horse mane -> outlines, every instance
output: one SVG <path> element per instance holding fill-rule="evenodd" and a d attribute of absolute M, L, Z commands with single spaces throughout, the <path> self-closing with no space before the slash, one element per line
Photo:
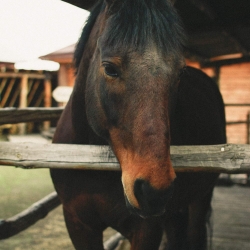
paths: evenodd
<path fill-rule="evenodd" d="M 185 42 L 185 33 L 182 27 L 182 23 L 176 11 L 170 1 L 166 0 L 123 0 L 118 9 L 116 8 L 112 13 L 111 9 L 111 15 L 109 19 L 108 30 L 106 34 L 106 44 L 116 49 L 122 48 L 123 49 L 131 49 L 135 48 L 142 52 L 145 50 L 146 46 L 153 42 L 154 42 L 156 47 L 161 50 L 164 54 L 172 52 L 175 54 L 181 52 L 183 45 Z"/>
<path fill-rule="evenodd" d="M 75 49 L 74 56 L 74 65 L 77 71 L 80 64 L 80 63 L 85 46 L 87 42 L 92 29 L 99 14 L 103 8 L 103 0 L 99 0 L 94 6 L 91 11 L 89 16 L 83 28 L 82 33 L 78 42 Z"/>
<path fill-rule="evenodd" d="M 185 41 L 185 33 L 182 27 L 182 23 L 177 13 L 171 3 L 167 0 L 124 0 L 120 2 L 120 6 L 113 11 L 111 6 L 108 29 L 106 35 L 106 40 L 107 46 L 110 46 L 116 49 L 122 48 L 124 50 L 134 48 L 142 52 L 150 42 L 154 41 L 157 48 L 159 48 L 164 54 L 172 52 L 177 55 L 182 52 L 182 48 Z M 84 27 L 80 38 L 76 46 L 74 57 L 74 62 L 77 73 L 85 46 L 87 42 L 91 31 L 100 12 L 105 8 L 105 4 L 103 0 L 99 0 L 93 8 L 88 18 Z"/>

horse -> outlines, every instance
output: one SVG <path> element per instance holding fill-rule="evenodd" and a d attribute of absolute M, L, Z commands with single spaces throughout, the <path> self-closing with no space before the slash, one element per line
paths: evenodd
<path fill-rule="evenodd" d="M 185 37 L 180 18 L 169 0 L 102 0 L 97 3 L 91 12 L 75 50 L 76 79 L 72 94 L 59 120 L 52 143 L 109 145 L 119 162 L 122 171 L 100 171 L 65 169 L 51 169 L 51 175 L 55 188 L 62 203 L 64 216 L 68 232 L 75 249 L 98 250 L 103 249 L 103 231 L 108 227 L 112 227 L 126 237 L 130 242 L 132 250 L 158 250 L 164 234 L 168 240 L 162 248 L 172 250 L 201 250 L 207 248 L 207 235 L 206 226 L 210 216 L 212 195 L 218 173 L 175 173 L 170 157 L 170 145 L 204 145 L 225 143 L 225 117 L 223 100 L 216 84 L 206 75 L 197 69 L 186 67 L 183 52 Z"/>

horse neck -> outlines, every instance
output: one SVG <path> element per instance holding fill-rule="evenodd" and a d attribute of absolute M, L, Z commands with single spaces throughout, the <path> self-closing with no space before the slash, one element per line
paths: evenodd
<path fill-rule="evenodd" d="M 86 144 L 97 144 L 101 145 L 108 144 L 104 140 L 96 135 L 93 131 L 89 125 L 86 114 L 85 103 L 85 94 L 86 82 L 90 63 L 93 55 L 95 51 L 96 47 L 97 40 L 104 27 L 103 28 L 104 23 L 103 19 L 105 18 L 104 13 L 100 13 L 91 32 L 87 43 L 83 52 L 82 58 L 79 66 L 75 82 L 75 84 L 71 99 L 69 103 L 71 110 L 72 121 L 74 132 L 76 136 L 77 143 Z"/>

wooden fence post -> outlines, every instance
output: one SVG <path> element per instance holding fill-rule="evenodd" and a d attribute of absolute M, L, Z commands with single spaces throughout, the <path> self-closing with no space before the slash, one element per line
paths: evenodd
<path fill-rule="evenodd" d="M 247 117 L 246 126 L 247 124 L 247 144 L 250 144 L 250 112 L 248 112 Z"/>
<path fill-rule="evenodd" d="M 19 108 L 25 108 L 27 107 L 27 103 L 28 87 L 28 75 L 24 73 L 21 79 L 20 88 L 20 95 Z M 21 134 L 25 134 L 26 130 L 26 124 L 24 123 L 20 123 L 18 126 L 18 133 Z"/>
<path fill-rule="evenodd" d="M 48 108 L 51 107 L 51 92 L 52 90 L 50 76 L 48 75 L 46 75 L 46 77 L 44 81 L 44 107 Z M 49 130 L 50 126 L 50 121 L 45 121 L 43 124 L 43 129 L 45 130 Z"/>

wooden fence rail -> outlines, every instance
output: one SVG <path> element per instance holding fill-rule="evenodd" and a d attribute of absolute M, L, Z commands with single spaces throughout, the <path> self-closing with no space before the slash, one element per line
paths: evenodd
<path fill-rule="evenodd" d="M 15 108 L 3 108 L 1 109 L 0 110 L 0 125 L 7 124 L 11 124 L 27 122 L 36 122 L 50 120 L 59 119 L 60 116 L 63 110 L 63 108 L 25 108 L 21 109 Z"/>
<path fill-rule="evenodd" d="M 31 108 L 0 108 L 0 125 L 7 124 L 12 124 L 30 122 L 37 122 L 54 120 L 59 119 L 60 116 L 64 108 L 58 107 L 59 108 L 54 107 L 48 108 L 35 108 L 29 107 Z M 249 122 L 246 120 L 242 120 L 240 121 L 228 121 L 226 125 L 246 124 Z"/>
<path fill-rule="evenodd" d="M 56 144 L 17 143 L 1 142 L 0 145 L 0 165 L 21 167 L 22 168 L 65 168 L 76 169 L 99 170 L 111 170 L 119 171 L 120 169 L 117 160 L 110 147 L 106 146 L 82 145 Z M 250 145 L 222 144 L 223 145 L 200 146 L 171 146 L 171 160 L 176 172 L 187 172 L 192 171 L 230 173 L 250 173 Z"/>
<path fill-rule="evenodd" d="M 15 143 L 7 142 L 0 142 L 0 166 L 13 166 L 27 169 L 34 168 L 59 168 L 97 170 L 119 171 L 120 167 L 118 162 L 110 147 L 106 146 L 80 145 L 58 144 Z M 176 172 L 207 172 L 230 173 L 250 173 L 250 145 L 222 144 L 224 145 L 200 146 L 171 146 L 171 160 Z M 0 221 L 0 239 L 7 238 L 17 233 L 31 225 L 44 216 L 44 207 L 46 207 L 46 213 L 60 204 L 57 194 L 53 194 L 40 201 L 25 211 L 9 219 Z M 41 121 L 58 119 L 62 112 L 63 108 L 31 108 L 21 109 L 5 108 L 0 110 L 0 124 Z M 116 235 L 114 243 L 122 237 L 120 235 Z M 114 245 L 113 241 L 107 245 Z"/>
<path fill-rule="evenodd" d="M 18 214 L 8 219 L 4 220 L 0 220 L 0 240 L 6 239 L 13 236 L 26 229 L 35 223 L 39 220 L 42 219 L 47 216 L 48 213 L 61 204 L 56 192 L 53 192 L 45 197 L 39 201 L 35 203 L 25 210 Z"/>

